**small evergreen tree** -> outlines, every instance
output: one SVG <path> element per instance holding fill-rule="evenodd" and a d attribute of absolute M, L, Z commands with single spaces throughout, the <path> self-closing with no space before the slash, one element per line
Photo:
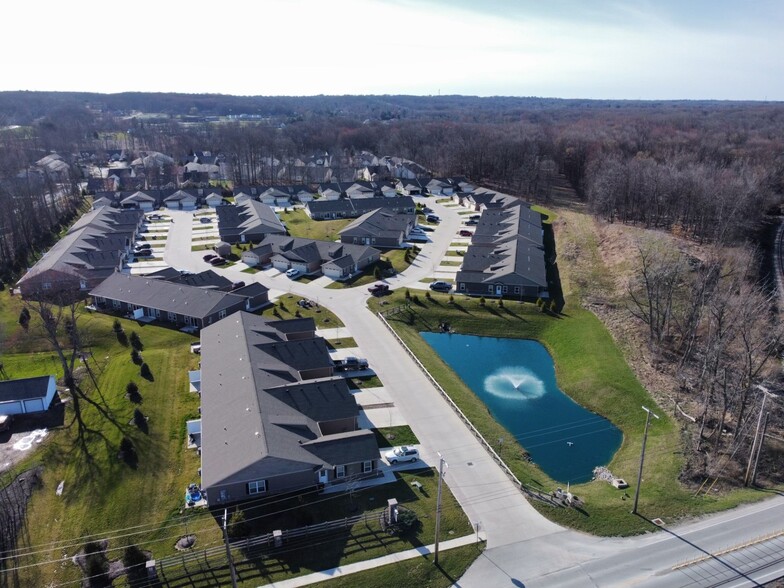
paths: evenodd
<path fill-rule="evenodd" d="M 246 519 L 244 511 L 239 509 L 239 507 L 235 507 L 234 512 L 230 515 L 227 527 L 227 533 L 231 539 L 235 539 L 245 537 L 250 534 L 250 527 Z"/>
<path fill-rule="evenodd" d="M 147 575 L 146 567 L 147 557 L 143 551 L 137 545 L 131 545 L 124 550 L 122 560 L 129 583 L 133 585 L 146 579 Z"/>
<path fill-rule="evenodd" d="M 479 300 L 480 306 L 485 306 L 486 302 L 485 297 L 483 296 L 481 297 L 480 298 L 480 302 Z"/>
<path fill-rule="evenodd" d="M 140 375 L 146 379 L 150 380 L 154 379 L 151 371 L 147 363 L 146 362 L 141 364 L 140 373 Z"/>
<path fill-rule="evenodd" d="M 137 365 L 141 365 L 143 361 L 142 357 L 138 350 L 134 349 L 132 349 L 130 353 L 131 358 L 133 363 Z"/>
<path fill-rule="evenodd" d="M 129 338 L 130 343 L 134 350 L 141 351 L 143 350 L 143 345 L 138 334 L 134 331 L 132 331 Z"/>

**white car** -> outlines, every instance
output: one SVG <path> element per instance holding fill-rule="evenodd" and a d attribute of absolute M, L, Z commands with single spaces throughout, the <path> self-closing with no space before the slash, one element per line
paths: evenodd
<path fill-rule="evenodd" d="M 290 278 L 295 278 L 300 275 L 300 270 L 293 268 L 290 269 L 286 271 L 286 276 Z"/>
<path fill-rule="evenodd" d="M 414 448 L 406 446 L 394 447 L 391 451 L 384 454 L 384 456 L 388 463 L 393 465 L 399 462 L 416 462 L 419 458 L 418 450 Z"/>

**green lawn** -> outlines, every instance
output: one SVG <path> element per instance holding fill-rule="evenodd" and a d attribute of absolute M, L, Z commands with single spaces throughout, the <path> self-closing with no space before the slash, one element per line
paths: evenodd
<path fill-rule="evenodd" d="M 326 288 L 331 289 L 341 289 L 369 285 L 381 279 L 375 276 L 376 268 L 380 269 L 382 277 L 391 267 L 397 274 L 406 270 L 422 249 L 415 247 L 410 249 L 394 249 L 384 250 L 382 255 L 380 261 L 365 268 L 364 272 L 347 280 L 329 284 Z M 410 251 L 408 259 L 406 257 L 406 251 Z"/>
<path fill-rule="evenodd" d="M 273 305 L 265 308 L 258 313 L 270 319 L 288 319 L 302 317 L 311 317 L 315 320 L 317 328 L 334 328 L 344 326 L 335 314 L 323 307 L 312 305 L 308 308 L 302 308 L 296 303 L 303 298 L 293 294 L 285 294 L 278 299 Z"/>
<path fill-rule="evenodd" d="M 112 331 L 113 317 L 96 313 L 83 315 L 78 323 L 93 354 L 87 363 L 96 376 L 97 388 L 87 377 L 81 381 L 95 407 L 81 400 L 83 419 L 89 431 L 79 440 L 71 406 L 67 403 L 61 424 L 53 427 L 43 443 L 16 467 L 17 471 L 39 464 L 44 465 L 42 490 L 34 493 L 28 509 L 26 532 L 19 546 L 48 544 L 94 533 L 143 525 L 143 532 L 113 541 L 110 547 L 117 550 L 132 542 L 139 542 L 159 556 L 174 552 L 172 534 L 182 534 L 182 525 L 166 529 L 178 516 L 186 484 L 198 480 L 199 456 L 185 448 L 185 419 L 198 417 L 198 396 L 188 392 L 187 370 L 196 368 L 199 357 L 189 352 L 189 344 L 195 337 L 170 329 L 121 320 L 127 335 L 136 331 L 144 345 L 142 354 L 152 373 L 153 382 L 141 377 L 139 367 L 131 362 L 129 348 L 121 345 Z M 5 329 L 2 343 L 4 367 L 13 378 L 51 373 L 61 376 L 59 364 L 38 334 L 34 316 L 29 333 Z M 21 578 L 23 585 L 42 586 L 52 582 L 77 580 L 80 576 L 76 567 L 57 563 L 26 568 Z M 148 431 L 143 432 L 130 423 L 135 406 L 125 396 L 126 385 L 132 380 L 137 384 L 142 397 L 139 407 L 148 419 Z M 205 513 L 194 513 L 190 518 L 204 541 L 220 538 L 219 529 Z M 139 462 L 132 468 L 117 457 L 119 441 L 124 435 L 132 438 Z M 1 316 L 6 325 L 20 307 L 17 299 L 3 299 Z M 39 562 L 75 553 L 81 546 L 68 544 L 66 548 L 40 554 Z M 63 496 L 56 496 L 54 490 L 62 480 L 64 487 Z M 19 563 L 31 563 L 37 560 L 24 559 Z"/>
<path fill-rule="evenodd" d="M 386 506 L 388 498 L 396 498 L 401 507 L 415 512 L 420 522 L 417 532 L 408 536 L 388 535 L 381 530 L 377 514 L 357 523 L 349 529 L 292 540 L 280 549 L 233 549 L 233 556 L 238 570 L 239 586 L 252 587 L 397 552 L 433 543 L 435 534 L 435 505 L 437 493 L 437 475 L 432 468 L 395 473 L 397 481 L 379 486 L 357 489 L 353 493 L 317 494 L 313 493 L 287 499 L 274 497 L 245 508 L 244 513 L 255 532 L 269 532 L 276 529 L 300 528 L 318 521 L 335 520 L 366 512 L 375 512 Z M 472 534 L 472 525 L 445 484 L 442 498 L 441 541 Z M 197 586 L 226 585 L 228 573 L 224 554 L 218 553 L 206 563 L 201 558 L 188 564 L 188 576 Z M 451 572 L 456 576 L 461 574 L 479 553 L 479 547 L 457 556 Z M 167 571 L 167 579 L 171 581 L 181 570 Z M 423 576 L 441 573 L 419 570 Z M 421 484 L 421 491 L 411 484 L 415 481 Z"/>
<path fill-rule="evenodd" d="M 541 206 L 535 204 L 531 206 L 531 210 L 538 212 L 546 216 L 546 217 L 542 222 L 546 224 L 552 224 L 558 218 L 558 214 L 551 210 Z"/>
<path fill-rule="evenodd" d="M 458 333 L 536 339 L 546 347 L 554 359 L 559 387 L 585 407 L 610 419 L 624 434 L 622 445 L 609 466 L 614 474 L 631 482 L 635 481 L 645 416 L 640 405 L 655 407 L 655 403 L 639 383 L 603 325 L 591 312 L 578 307 L 567 306 L 562 316 L 554 317 L 540 313 L 535 305 L 508 302 L 500 309 L 495 301 L 482 306 L 478 300 L 458 296 L 450 306 L 447 294 L 433 294 L 430 300 L 420 296 L 411 306 L 413 312 L 391 316 L 390 323 L 486 438 L 510 437 L 510 433 L 493 420 L 484 405 L 419 336 L 419 330 L 433 330 L 440 322 L 448 322 Z M 762 498 L 768 494 L 753 490 L 740 490 L 724 495 L 696 498 L 677 482 L 683 459 L 677 424 L 659 408 L 661 419 L 651 426 L 646 456 L 646 467 L 639 511 L 650 518 L 660 517 L 670 523 L 678 518 L 727 508 L 744 501 Z M 644 519 L 629 514 L 630 501 L 604 481 L 571 486 L 572 492 L 586 501 L 584 512 L 570 509 L 556 509 L 534 502 L 535 506 L 554 521 L 599 535 L 629 535 L 653 529 Z M 523 447 L 509 442 L 501 450 L 502 456 L 521 481 L 547 492 L 559 485 L 525 459 Z M 390 302 L 393 306 L 404 302 L 403 294 L 394 294 Z M 378 309 L 378 302 L 371 300 L 372 308 Z"/>
<path fill-rule="evenodd" d="M 352 348 L 357 347 L 357 343 L 353 338 L 349 337 L 343 337 L 345 338 L 329 339 L 325 339 L 327 343 L 328 347 L 333 349 L 344 348 Z"/>
<path fill-rule="evenodd" d="M 339 231 L 349 224 L 353 219 L 345 219 L 316 221 L 311 219 L 303 209 L 290 209 L 279 214 L 280 218 L 286 225 L 290 236 L 307 238 L 319 240 L 332 241 L 339 239 Z"/>
<path fill-rule="evenodd" d="M 409 586 L 432 588 L 447 588 L 454 585 L 484 549 L 484 544 L 477 544 L 439 552 L 439 565 L 434 565 L 431 555 L 381 567 L 338 578 L 330 581 L 321 582 L 310 585 L 315 588 L 398 588 Z"/>
<path fill-rule="evenodd" d="M 388 427 L 373 429 L 379 448 L 406 445 L 414 445 L 419 444 L 419 440 L 408 425 L 401 425 L 403 426 Z"/>

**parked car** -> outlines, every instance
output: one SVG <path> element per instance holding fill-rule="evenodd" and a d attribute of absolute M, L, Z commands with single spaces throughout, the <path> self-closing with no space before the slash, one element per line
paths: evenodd
<path fill-rule="evenodd" d="M 476 220 L 476 221 L 480 220 L 481 216 L 481 214 L 474 214 L 476 215 L 472 215 L 468 218 L 471 220 Z"/>
<path fill-rule="evenodd" d="M 151 249 L 143 249 L 139 250 L 134 250 L 134 255 L 137 257 L 147 257 L 152 255 L 152 253 Z"/>
<path fill-rule="evenodd" d="M 443 281 L 435 281 L 429 284 L 429 288 L 432 290 L 442 292 L 448 292 L 452 289 L 452 285 L 450 283 Z"/>
<path fill-rule="evenodd" d="M 469 226 L 473 226 L 477 225 L 479 221 L 474 219 L 470 219 L 466 221 L 465 224 Z"/>
<path fill-rule="evenodd" d="M 424 234 L 413 233 L 409 234 L 408 241 L 413 242 L 425 243 L 429 241 L 428 237 Z"/>
<path fill-rule="evenodd" d="M 388 463 L 393 465 L 399 462 L 416 462 L 419 458 L 418 450 L 414 448 L 406 446 L 394 447 L 391 451 L 386 452 L 384 456 Z"/>
<path fill-rule="evenodd" d="M 292 279 L 298 277 L 300 274 L 300 270 L 294 268 L 290 268 L 292 269 L 287 270 L 285 274 L 288 277 Z"/>
<path fill-rule="evenodd" d="M 231 287 L 231 290 L 235 290 L 243 287 L 246 285 L 244 281 L 236 281 L 238 282 L 234 282 Z"/>
<path fill-rule="evenodd" d="M 440 217 L 434 214 L 427 214 L 426 218 L 427 222 L 434 223 L 438 223 L 441 221 Z"/>
<path fill-rule="evenodd" d="M 474 234 L 472 233 L 474 232 L 467 230 L 464 229 L 459 231 L 459 235 L 462 237 L 470 237 Z"/>
<path fill-rule="evenodd" d="M 368 369 L 368 361 L 363 358 L 358 358 L 353 356 L 349 356 L 344 359 L 338 359 L 333 361 L 335 370 L 338 371 L 351 371 Z"/>
<path fill-rule="evenodd" d="M 390 290 L 389 284 L 378 283 L 373 286 L 369 287 L 368 290 L 373 296 L 382 296 L 388 294 Z"/>
<path fill-rule="evenodd" d="M 226 263 L 225 259 L 221 257 L 214 257 L 209 263 L 214 266 L 218 266 L 222 265 Z"/>
<path fill-rule="evenodd" d="M 435 230 L 434 227 L 425 225 L 421 226 L 418 227 L 423 231 L 428 232 L 432 232 Z"/>
<path fill-rule="evenodd" d="M 203 256 L 203 260 L 206 262 L 209 262 L 216 258 L 218 256 L 215 254 L 207 254 Z"/>
<path fill-rule="evenodd" d="M 422 209 L 422 212 L 426 214 L 432 214 L 433 212 L 434 211 L 430 208 L 426 206 L 425 205 Z"/>
<path fill-rule="evenodd" d="M 205 224 L 213 222 L 212 221 L 212 219 L 210 217 L 202 216 L 199 220 L 200 222 Z"/>

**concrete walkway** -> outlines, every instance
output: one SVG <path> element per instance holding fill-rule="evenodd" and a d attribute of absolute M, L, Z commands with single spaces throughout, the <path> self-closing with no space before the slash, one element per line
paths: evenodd
<path fill-rule="evenodd" d="M 272 588 L 295 588 L 342 577 L 359 572 L 383 566 L 430 555 L 434 549 L 434 545 L 429 545 L 392 554 L 323 571 L 266 585 Z M 472 544 L 477 542 L 477 535 L 470 535 L 442 542 L 439 546 L 439 552 L 446 551 L 454 548 Z M 479 539 L 484 540 L 484 535 L 480 532 Z"/>

